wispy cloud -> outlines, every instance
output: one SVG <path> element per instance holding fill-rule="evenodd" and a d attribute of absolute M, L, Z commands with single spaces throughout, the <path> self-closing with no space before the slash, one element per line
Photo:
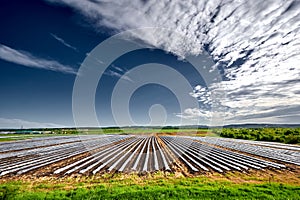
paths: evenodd
<path fill-rule="evenodd" d="M 133 82 L 133 80 L 128 76 L 123 74 L 127 73 L 125 72 L 127 71 L 117 66 L 113 65 L 111 65 L 112 67 L 112 69 L 110 69 L 106 72 L 104 74 L 109 76 L 116 77 L 120 79 L 127 80 L 125 81 Z"/>
<path fill-rule="evenodd" d="M 66 127 L 63 125 L 52 123 L 48 123 L 34 122 L 21 119 L 14 119 L 0 118 L 0 128 L 22 128 L 20 127 L 27 128 L 45 128 L 50 127 L 48 128 L 55 127 Z"/>
<path fill-rule="evenodd" d="M 65 46 L 78 52 L 78 49 L 75 47 L 66 42 L 65 40 L 52 33 L 50 33 L 51 36 L 59 42 Z"/>
<path fill-rule="evenodd" d="M 124 72 L 127 71 L 113 64 L 112 66 L 113 68 L 114 69 L 120 72 Z"/>
<path fill-rule="evenodd" d="M 34 56 L 27 52 L 13 49 L 7 46 L 0 44 L 0 59 L 17 64 L 28 67 L 37 68 L 41 69 L 55 71 L 70 74 L 77 74 L 77 73 L 74 68 L 70 67 L 71 66 L 66 66 L 54 60 L 49 60 L 42 58 L 41 58 Z"/>

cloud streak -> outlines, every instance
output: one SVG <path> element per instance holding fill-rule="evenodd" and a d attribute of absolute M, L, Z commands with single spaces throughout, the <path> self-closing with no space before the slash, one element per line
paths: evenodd
<path fill-rule="evenodd" d="M 127 73 L 126 72 L 126 71 L 119 67 L 114 65 L 112 65 L 112 69 L 110 69 L 106 72 L 104 72 L 104 74 L 112 77 L 116 77 L 130 82 L 134 82 L 133 81 L 129 76 L 123 74 Z"/>
<path fill-rule="evenodd" d="M 61 38 L 56 35 L 52 33 L 50 33 L 51 36 L 59 42 L 65 46 L 69 48 L 74 50 L 74 51 L 78 52 L 77 48 L 71 45 Z"/>
<path fill-rule="evenodd" d="M 76 76 L 77 72 L 72 67 L 68 66 L 66 66 L 54 60 L 49 60 L 37 57 L 29 53 L 24 51 L 16 50 L 7 46 L 0 44 L 0 59 L 13 63 L 24 66 L 33 68 L 37 68 L 47 70 L 60 72 L 68 74 L 75 74 Z"/>

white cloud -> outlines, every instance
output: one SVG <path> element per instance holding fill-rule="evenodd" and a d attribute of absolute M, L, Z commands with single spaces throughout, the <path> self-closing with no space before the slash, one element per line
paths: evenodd
<path fill-rule="evenodd" d="M 198 108 L 189 108 L 185 109 L 183 113 L 179 113 L 175 115 L 177 116 L 185 119 L 191 119 L 198 120 L 196 119 L 202 118 L 208 120 L 211 118 L 211 112 L 210 112 L 206 110 L 202 110 Z"/>
<path fill-rule="evenodd" d="M 205 105 L 206 104 L 212 105 L 212 102 L 216 101 L 220 104 L 217 107 L 223 108 L 223 113 L 227 124 L 240 122 L 253 122 L 276 123 L 298 123 L 299 117 L 291 117 L 297 115 L 300 111 L 300 96 L 296 87 L 292 87 L 296 84 L 293 82 L 288 83 L 286 82 L 281 82 L 277 84 L 263 84 L 258 82 L 257 84 L 237 87 L 230 88 L 230 86 L 224 89 L 226 93 L 226 98 L 219 99 L 215 99 L 211 96 L 211 92 L 208 90 L 200 91 L 204 88 L 200 86 L 196 86 L 194 91 L 190 95 L 196 98 Z M 213 105 L 208 107 L 203 106 L 199 109 L 212 114 L 215 113 Z M 284 116 L 288 116 L 285 122 L 284 121 Z M 206 103 L 202 101 L 206 99 Z M 220 112 L 218 108 L 216 112 Z M 212 86 L 212 91 L 215 91 Z M 229 84 L 232 81 L 228 81 Z"/>
<path fill-rule="evenodd" d="M 66 66 L 54 60 L 49 60 L 41 58 L 36 57 L 27 52 L 13 49 L 7 46 L 0 44 L 0 59 L 17 64 L 28 67 L 37 68 L 54 71 L 66 73 L 71 74 L 77 74 L 77 73 L 72 67 Z"/>
<path fill-rule="evenodd" d="M 252 121 L 258 120 L 262 121 L 275 119 L 277 116 L 260 119 L 259 115 L 264 116 L 269 112 L 279 116 L 280 112 L 287 114 L 292 111 L 281 109 L 287 106 L 300 107 L 300 79 L 300 0 L 220 0 L 200 1 L 196 0 L 186 1 L 176 0 L 172 1 L 164 0 L 142 1 L 138 0 L 108 1 L 49 0 L 53 2 L 69 5 L 94 21 L 95 27 L 105 26 L 120 31 L 133 28 L 154 27 L 166 28 L 175 31 L 167 34 L 159 31 L 152 35 L 145 30 L 141 30 L 135 37 L 149 44 L 182 57 L 201 54 L 205 45 L 213 58 L 217 62 L 216 66 L 223 67 L 226 80 L 221 82 L 221 86 L 227 94 L 227 99 L 222 99 L 219 103 L 225 107 L 226 111 L 234 115 L 227 119 L 232 122 L 244 119 L 245 114 L 253 117 Z M 202 91 L 197 87 L 191 95 L 197 98 L 203 103 L 209 105 L 212 100 L 210 93 L 217 89 L 214 84 Z M 176 37 L 177 33 L 184 35 L 187 39 L 183 41 Z M 186 112 L 181 115 L 186 117 Z"/>
<path fill-rule="evenodd" d="M 113 64 L 112 67 L 116 70 L 120 72 L 124 72 L 125 71 L 121 68 Z"/>
<path fill-rule="evenodd" d="M 126 71 L 119 67 L 114 65 L 110 65 L 112 66 L 112 70 L 110 69 L 106 72 L 104 74 L 109 76 L 116 77 L 130 82 L 134 82 L 133 81 L 129 76 L 123 74 L 127 73 L 126 72 Z"/>
<path fill-rule="evenodd" d="M 203 103 L 203 104 L 207 104 L 211 105 L 212 103 L 211 95 L 211 91 L 206 87 L 202 87 L 201 85 L 197 85 L 194 89 L 192 93 L 191 91 L 190 94 L 192 97 L 199 99 L 197 100 Z"/>
<path fill-rule="evenodd" d="M 19 128 L 23 127 L 24 128 L 45 128 L 50 127 L 48 128 L 55 127 L 66 127 L 63 125 L 51 123 L 44 123 L 28 121 L 21 119 L 14 119 L 0 118 L 0 128 L 4 129 L 5 128 Z"/>
<path fill-rule="evenodd" d="M 51 36 L 58 41 L 63 44 L 63 45 L 76 51 L 78 51 L 76 47 L 73 46 L 68 43 L 63 39 L 52 33 L 50 33 Z"/>
<path fill-rule="evenodd" d="M 110 71 L 103 73 L 106 75 L 107 75 L 115 77 L 128 81 L 133 82 L 133 80 L 129 77 L 125 75 L 123 75 L 120 73 L 115 71 L 109 70 Z"/>

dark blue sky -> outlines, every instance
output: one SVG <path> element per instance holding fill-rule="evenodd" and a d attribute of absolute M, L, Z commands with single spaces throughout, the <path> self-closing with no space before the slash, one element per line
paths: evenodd
<path fill-rule="evenodd" d="M 75 126 L 76 117 L 81 115 L 82 125 L 97 125 L 101 126 L 163 124 L 175 125 L 186 124 L 212 124 L 217 125 L 243 123 L 299 123 L 300 118 L 299 61 L 300 57 L 299 38 L 300 5 L 297 0 L 248 1 L 244 0 L 229 2 L 225 4 L 220 1 L 212 1 L 209 5 L 203 1 L 196 2 L 176 0 L 172 1 L 162 0 L 154 4 L 150 1 L 134 0 L 111 1 L 93 0 L 80 1 L 72 0 L 1 0 L 0 12 L 0 128 Z M 76 96 L 77 89 L 73 90 L 78 80 L 82 84 L 80 96 Z M 130 52 L 122 50 L 135 46 Z M 94 101 L 86 101 L 91 94 Z M 86 78 L 86 82 L 82 82 L 81 77 Z M 95 121 L 96 116 L 99 122 Z"/>
<path fill-rule="evenodd" d="M 49 4 L 43 1 L 35 0 L 28 1 L 14 0 L 3 0 L 0 7 L 0 24 L 3 28 L 0 32 L 0 43 L 3 49 L 7 48 L 11 51 L 16 51 L 33 59 L 55 62 L 72 69 L 76 72 L 87 55 L 94 47 L 115 33 L 111 30 L 106 28 L 96 30 L 86 18 L 68 7 Z M 74 126 L 72 114 L 72 90 L 76 75 L 62 70 L 49 70 L 42 66 L 36 67 L 21 61 L 1 57 L 0 62 L 0 116 L 2 120 L 0 127 L 8 127 L 53 126 L 59 125 L 68 126 Z M 167 65 L 177 70 L 187 78 L 193 87 L 201 82 L 201 78 L 189 63 L 181 61 L 176 57 L 161 50 L 151 50 L 145 49 L 128 53 L 118 58 L 108 69 L 106 74 L 100 81 L 104 87 L 98 88 L 96 96 L 96 108 L 99 119 L 104 126 L 115 125 L 110 109 L 110 97 L 115 84 L 121 78 L 109 73 L 116 70 L 115 66 L 123 70 L 121 74 L 139 65 L 146 63 L 159 63 Z M 129 105 L 133 120 L 138 124 L 145 124 L 149 123 L 148 109 L 155 104 L 163 104 L 168 114 L 168 124 L 176 124 L 181 119 L 175 115 L 180 112 L 178 101 L 173 93 L 167 88 L 154 84 L 142 86 L 133 94 Z"/>
<path fill-rule="evenodd" d="M 76 70 L 80 65 L 86 54 L 97 44 L 108 36 L 104 34 L 96 33 L 80 16 L 74 13 L 71 9 L 64 7 L 52 6 L 42 1 L 35 0 L 27 1 L 14 1 L 6 0 L 1 2 L 0 11 L 0 22 L 2 29 L 0 32 L 0 43 L 13 49 L 28 52 L 36 57 L 51 60 L 55 60 L 65 65 L 71 66 Z M 31 68 L 2 60 L 0 60 L 0 88 L 1 94 L 0 117 L 10 119 L 19 119 L 32 122 L 61 124 L 64 125 L 72 125 L 71 97 L 73 84 L 75 76 L 71 74 L 66 74 L 58 72 L 40 69 Z M 55 39 L 51 34 L 55 34 L 61 38 L 65 38 L 67 42 L 73 45 L 77 50 L 72 49 L 67 47 Z"/>

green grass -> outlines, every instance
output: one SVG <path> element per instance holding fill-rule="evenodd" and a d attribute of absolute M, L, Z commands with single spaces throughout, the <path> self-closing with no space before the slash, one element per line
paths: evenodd
<path fill-rule="evenodd" d="M 0 135 L 1 136 L 0 138 L 0 142 L 13 141 L 19 140 L 30 139 L 36 137 L 43 137 L 40 135 L 27 135 L 11 134 L 4 134 L 6 135 L 2 134 L 4 135 Z"/>
<path fill-rule="evenodd" d="M 198 133 L 203 133 L 210 132 L 210 130 L 208 129 L 194 129 L 190 128 L 180 129 L 168 129 L 150 128 L 105 128 L 101 129 L 90 129 L 86 131 L 83 131 L 83 133 L 88 134 L 142 134 L 161 133 Z"/>
<path fill-rule="evenodd" d="M 126 179 L 122 180 L 118 179 L 94 180 L 91 182 L 82 182 L 72 183 L 71 188 L 69 183 L 64 184 L 40 183 L 30 186 L 32 184 L 25 182 L 7 182 L 0 185 L 0 199 L 14 199 L 18 200 L 45 199 L 127 199 L 265 199 L 300 199 L 300 187 L 286 184 L 272 183 L 254 184 L 252 183 L 238 184 L 226 181 L 214 181 L 203 178 L 188 178 L 184 177 L 180 178 L 174 178 L 170 177 L 165 179 L 154 179 L 146 180 L 143 182 L 137 182 L 134 180 Z"/>
<path fill-rule="evenodd" d="M 41 137 L 62 136 L 66 136 L 66 134 L 0 134 L 1 138 L 0 136 L 0 142 L 13 141 L 29 139 Z"/>
<path fill-rule="evenodd" d="M 212 136 L 217 135 L 212 133 L 211 129 L 199 128 L 200 129 L 194 128 L 159 128 L 156 127 L 152 128 L 148 127 L 142 128 L 143 127 L 135 128 L 127 127 L 121 128 L 115 127 L 117 128 L 100 128 L 80 129 L 76 130 L 72 129 L 57 129 L 51 130 L 53 134 L 26 134 L 22 133 L 6 134 L 0 134 L 0 136 L 8 136 L 7 139 L 1 139 L 0 137 L 0 141 L 10 141 L 15 140 L 26 139 L 36 137 L 55 136 L 64 135 L 62 136 L 69 135 L 77 135 L 84 134 L 82 135 L 91 134 L 138 134 L 136 135 L 143 134 L 153 134 L 157 133 L 170 134 L 181 134 L 196 135 L 196 134 L 201 136 L 211 134 Z"/>
<path fill-rule="evenodd" d="M 4 142 L 17 140 L 14 138 L 0 138 L 0 142 Z"/>

